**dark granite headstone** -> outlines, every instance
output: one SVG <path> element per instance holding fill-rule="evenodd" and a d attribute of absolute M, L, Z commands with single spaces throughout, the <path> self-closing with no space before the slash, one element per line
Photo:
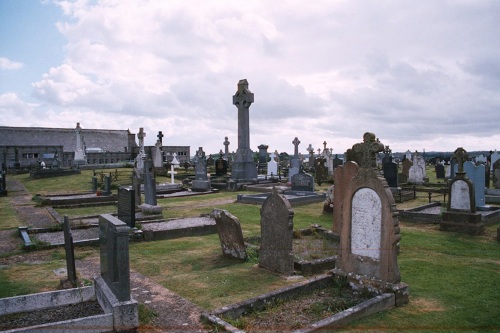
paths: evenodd
<path fill-rule="evenodd" d="M 102 193 L 104 195 L 111 195 L 111 176 L 107 175 L 105 176 L 104 177 L 104 189 Z"/>
<path fill-rule="evenodd" d="M 93 193 L 97 192 L 98 182 L 97 178 L 98 177 L 94 176 L 92 178 L 92 191 Z"/>
<path fill-rule="evenodd" d="M 314 178 L 311 174 L 304 173 L 303 169 L 301 169 L 300 172 L 292 176 L 291 185 L 291 190 L 294 191 L 303 191 L 314 192 Z"/>
<path fill-rule="evenodd" d="M 265 200 L 261 208 L 261 240 L 259 256 L 259 266 L 288 275 L 292 274 L 294 269 L 293 250 L 293 217 L 294 213 L 288 200 L 277 192 L 275 187 L 272 192 Z"/>
<path fill-rule="evenodd" d="M 328 170 L 326 165 L 325 164 L 326 160 L 325 159 L 321 154 L 319 157 L 315 159 L 315 176 L 316 180 L 319 185 L 324 181 L 326 181 L 328 174 Z"/>
<path fill-rule="evenodd" d="M 493 163 L 493 185 L 495 189 L 500 189 L 500 160 L 498 160 Z"/>
<path fill-rule="evenodd" d="M 332 162 L 333 164 L 333 170 L 334 170 L 339 166 L 343 165 L 343 160 L 337 157 L 339 156 L 336 154 L 335 157 Z"/>
<path fill-rule="evenodd" d="M 129 228 L 126 224 L 110 214 L 104 214 L 99 216 L 99 233 L 100 255 L 100 264 L 101 276 L 115 296 L 117 297 L 118 301 L 122 302 L 131 300 L 130 291 L 129 247 Z"/>
<path fill-rule="evenodd" d="M 382 164 L 384 177 L 390 187 L 398 187 L 398 164 L 392 161 L 392 157 L 384 162 Z"/>
<path fill-rule="evenodd" d="M 216 176 L 223 176 L 227 175 L 228 166 L 228 162 L 222 156 L 214 162 L 216 163 L 215 164 Z"/>
<path fill-rule="evenodd" d="M 151 161 L 152 160 L 146 159 L 145 164 L 144 184 L 145 200 L 145 204 L 153 206 L 157 206 L 156 187 L 156 180 L 153 173 L 153 167 Z"/>
<path fill-rule="evenodd" d="M 74 288 L 77 286 L 77 279 L 75 261 L 74 250 L 74 246 L 72 233 L 70 227 L 68 216 L 64 216 L 63 226 L 64 238 L 65 243 L 64 244 L 66 259 L 68 280 Z"/>
<path fill-rule="evenodd" d="M 444 165 L 443 165 L 439 163 L 435 165 L 436 178 L 439 179 L 444 179 L 445 177 L 445 170 Z"/>
<path fill-rule="evenodd" d="M 118 192 L 118 219 L 126 223 L 129 227 L 134 228 L 135 226 L 135 190 L 129 187 L 119 187 Z"/>
<path fill-rule="evenodd" d="M 267 174 L 268 155 L 267 150 L 269 146 L 264 144 L 262 144 L 258 146 L 259 151 L 258 164 L 258 173 L 261 174 Z"/>
<path fill-rule="evenodd" d="M 222 250 L 224 256 L 244 260 L 246 260 L 247 256 L 240 221 L 236 217 L 225 210 L 214 209 L 211 214 L 215 219 Z"/>

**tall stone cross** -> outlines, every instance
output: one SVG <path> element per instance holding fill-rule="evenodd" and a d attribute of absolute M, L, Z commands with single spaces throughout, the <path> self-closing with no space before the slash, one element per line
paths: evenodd
<path fill-rule="evenodd" d="M 146 135 L 142 127 L 141 127 L 137 136 L 139 140 L 139 148 L 141 153 L 145 153 L 144 148 L 144 138 Z"/>
<path fill-rule="evenodd" d="M 230 143 L 228 140 L 228 138 L 226 135 L 225 140 L 223 143 L 225 147 L 225 153 L 224 153 L 226 157 L 227 158 L 228 158 L 229 150 L 228 148 Z"/>
<path fill-rule="evenodd" d="M 76 150 L 80 150 L 82 149 L 81 138 L 81 130 L 80 123 L 77 123 L 76 129 Z"/>
<path fill-rule="evenodd" d="M 324 148 L 325 151 L 326 149 L 327 142 L 325 141 L 323 142 Z"/>
<path fill-rule="evenodd" d="M 249 108 L 254 101 L 254 94 L 249 91 L 248 86 L 248 81 L 245 79 L 243 79 L 238 82 L 238 89 L 233 98 L 233 103 L 238 109 L 238 149 L 250 149 L 249 120 Z"/>
<path fill-rule="evenodd" d="M 298 147 L 300 143 L 299 139 L 297 138 L 299 137 L 295 137 L 295 138 L 292 142 L 294 145 L 294 157 L 298 157 Z"/>
<path fill-rule="evenodd" d="M 363 168 L 369 168 L 376 167 L 376 159 L 375 154 L 384 150 L 384 145 L 379 142 L 376 138 L 375 134 L 367 132 L 363 136 L 363 143 L 360 143 L 353 146 L 354 153 L 362 153 L 361 166 Z"/>
<path fill-rule="evenodd" d="M 162 144 L 162 139 L 164 136 L 162 132 L 163 131 L 159 131 L 157 136 L 160 143 Z"/>
<path fill-rule="evenodd" d="M 453 156 L 456 159 L 458 168 L 458 173 L 462 173 L 464 172 L 463 165 L 466 160 L 467 160 L 468 156 L 467 152 L 461 146 L 454 151 Z"/>
<path fill-rule="evenodd" d="M 312 154 L 313 156 L 314 151 L 314 147 L 313 149 L 312 144 L 309 144 L 309 148 L 308 146 L 307 150 L 311 156 Z"/>

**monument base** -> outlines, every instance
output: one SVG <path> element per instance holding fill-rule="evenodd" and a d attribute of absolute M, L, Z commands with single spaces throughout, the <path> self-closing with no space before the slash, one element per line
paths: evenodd
<path fill-rule="evenodd" d="M 157 205 L 143 204 L 139 206 L 139 207 L 144 215 L 161 215 L 162 213 L 163 207 Z"/>
<path fill-rule="evenodd" d="M 197 192 L 201 192 L 210 191 L 211 189 L 211 181 L 209 180 L 193 180 L 191 190 Z"/>
<path fill-rule="evenodd" d="M 458 212 L 452 211 L 448 211 L 443 213 L 442 219 L 443 219 L 440 223 L 440 230 L 445 231 L 450 231 L 464 233 L 472 235 L 478 235 L 483 233 L 485 227 L 480 213 Z"/>

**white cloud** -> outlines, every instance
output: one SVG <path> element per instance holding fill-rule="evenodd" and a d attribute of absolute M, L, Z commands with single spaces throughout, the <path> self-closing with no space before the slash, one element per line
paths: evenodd
<path fill-rule="evenodd" d="M 15 70 L 22 69 L 24 66 L 24 64 L 19 62 L 12 61 L 7 58 L 3 57 L 0 57 L 0 70 Z"/>

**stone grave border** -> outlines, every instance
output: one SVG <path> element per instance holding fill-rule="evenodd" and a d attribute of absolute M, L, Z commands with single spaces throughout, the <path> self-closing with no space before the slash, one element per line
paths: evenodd
<path fill-rule="evenodd" d="M 233 319 L 237 319 L 246 313 L 254 311 L 258 311 L 263 308 L 268 304 L 281 300 L 285 301 L 290 299 L 297 295 L 307 293 L 319 288 L 326 287 L 333 284 L 335 274 L 330 273 L 318 276 L 296 284 L 240 302 L 227 306 L 225 306 L 210 313 L 206 312 L 201 315 L 202 320 L 222 328 L 228 332 L 240 333 L 244 332 L 220 318 L 220 316 L 227 316 Z M 366 301 L 322 320 L 311 324 L 306 328 L 294 331 L 303 333 L 323 330 L 327 328 L 339 327 L 347 324 L 353 321 L 396 306 L 396 296 L 392 293 L 381 293 Z"/>

